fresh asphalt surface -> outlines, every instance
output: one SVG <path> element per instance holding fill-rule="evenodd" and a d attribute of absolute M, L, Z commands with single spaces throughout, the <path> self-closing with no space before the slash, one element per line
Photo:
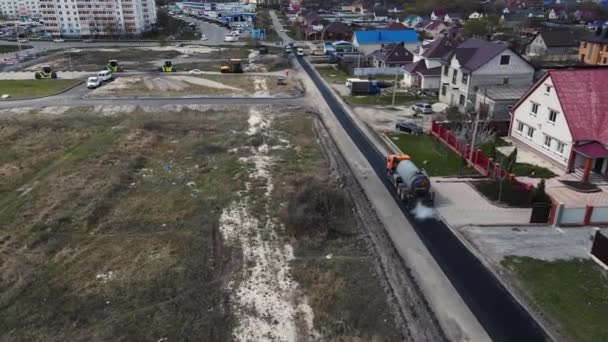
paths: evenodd
<path fill-rule="evenodd" d="M 530 315 L 512 296 L 486 267 L 472 254 L 443 222 L 439 220 L 428 220 L 420 221 L 415 219 L 407 208 L 396 196 L 393 188 L 386 176 L 385 163 L 385 157 L 379 153 L 365 135 L 356 125 L 313 70 L 309 63 L 301 58 L 297 59 L 317 87 L 342 126 L 372 166 L 375 172 L 385 185 L 398 203 L 402 211 L 436 261 L 483 327 L 494 341 L 543 341 L 551 339 Z"/>

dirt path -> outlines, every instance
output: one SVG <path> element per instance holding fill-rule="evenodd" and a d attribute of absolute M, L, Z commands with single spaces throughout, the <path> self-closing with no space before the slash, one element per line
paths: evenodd
<path fill-rule="evenodd" d="M 269 204 L 274 185 L 269 168 L 273 161 L 269 153 L 270 147 L 265 142 L 257 147 L 251 147 L 250 156 L 239 160 L 244 167 L 252 167 L 251 179 L 246 181 L 245 190 L 238 195 L 239 199 L 223 210 L 220 220 L 220 230 L 227 243 L 241 247 L 245 265 L 239 279 L 231 282 L 227 287 L 232 294 L 232 303 L 238 322 L 233 335 L 237 341 L 295 341 L 302 337 L 313 334 L 313 312 L 289 272 L 289 262 L 294 258 L 292 245 L 284 243 L 276 232 L 283 229 L 270 214 Z M 248 136 L 268 136 L 272 119 L 254 108 L 250 109 Z M 256 212 L 253 207 L 261 201 L 263 205 L 263 212 Z"/>

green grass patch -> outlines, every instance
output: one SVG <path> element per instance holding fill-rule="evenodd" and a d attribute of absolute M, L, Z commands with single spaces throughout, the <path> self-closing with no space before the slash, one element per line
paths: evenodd
<path fill-rule="evenodd" d="M 0 53 L 7 53 L 20 51 L 19 46 L 17 45 L 0 45 Z M 33 47 L 29 45 L 21 45 L 21 50 L 29 49 Z"/>
<path fill-rule="evenodd" d="M 336 84 L 340 84 L 344 85 L 346 83 L 346 79 L 350 78 L 354 78 L 354 76 L 351 76 L 344 71 L 339 69 L 336 69 L 332 67 L 327 67 L 323 68 L 315 68 L 320 75 L 326 81 L 330 83 Z"/>
<path fill-rule="evenodd" d="M 551 178 L 557 175 L 550 170 L 540 166 L 527 163 L 517 163 L 513 166 L 512 173 L 516 176 L 522 176 L 536 178 Z M 494 158 L 497 162 L 501 163 L 508 158 L 504 155 L 496 150 L 497 147 L 507 146 L 511 145 L 499 137 L 493 141 L 485 143 L 478 146 L 484 155 L 488 157 Z"/>
<path fill-rule="evenodd" d="M 476 175 L 476 172 L 467 165 L 461 157 L 445 146 L 445 145 L 429 135 L 424 134 L 416 135 L 410 135 L 398 133 L 388 133 L 388 137 L 400 148 L 402 152 L 410 156 L 415 164 L 419 167 L 425 169 L 430 176 Z"/>
<path fill-rule="evenodd" d="M 558 176 L 550 170 L 546 168 L 539 166 L 531 164 L 525 163 L 516 163 L 513 169 L 513 174 L 516 176 L 524 176 L 536 178 L 552 178 Z"/>
<path fill-rule="evenodd" d="M 391 88 L 385 88 L 383 93 L 375 95 L 355 96 L 350 95 L 348 96 L 344 96 L 344 98 L 349 104 L 354 105 L 393 105 L 393 101 L 392 92 Z M 407 95 L 396 95 L 394 105 L 405 105 L 410 104 L 420 99 L 421 98 L 417 96 Z"/>
<path fill-rule="evenodd" d="M 518 257 L 508 257 L 501 263 L 515 274 L 534 303 L 556 323 L 560 331 L 571 341 L 591 342 L 608 340 L 608 274 L 593 262 L 589 260 L 547 261 Z"/>
<path fill-rule="evenodd" d="M 51 95 L 69 87 L 73 86 L 82 81 L 81 80 L 73 79 L 52 79 L 38 80 L 32 79 L 34 80 L 0 80 L 0 94 L 9 94 L 13 99 L 39 97 Z"/>
<path fill-rule="evenodd" d="M 502 185 L 502 193 L 500 190 L 500 184 L 498 180 L 489 180 L 483 181 L 472 182 L 473 186 L 487 198 L 492 201 L 499 203 L 499 204 L 514 207 L 530 207 L 530 195 L 529 191 L 517 187 L 513 187 L 511 183 L 507 180 L 503 180 Z"/>

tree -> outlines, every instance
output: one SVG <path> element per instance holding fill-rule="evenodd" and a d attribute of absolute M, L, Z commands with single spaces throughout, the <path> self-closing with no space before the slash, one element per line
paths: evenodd
<path fill-rule="evenodd" d="M 468 35 L 471 36 L 484 36 L 488 34 L 488 29 L 485 20 L 481 19 L 471 19 L 467 20 L 463 27 L 464 32 Z"/>
<path fill-rule="evenodd" d="M 517 153 L 518 151 L 516 146 L 515 149 L 512 151 L 508 157 L 508 163 L 506 169 L 506 170 L 508 173 L 512 173 L 515 165 L 516 165 L 517 161 Z"/>
<path fill-rule="evenodd" d="M 504 181 L 509 175 L 515 164 L 515 159 L 517 154 L 516 149 L 508 156 L 503 155 L 503 159 L 500 164 L 506 172 L 500 173 L 496 176 L 498 180 L 499 189 L 498 192 L 497 201 L 500 202 L 502 198 L 503 190 L 503 185 Z"/>
<path fill-rule="evenodd" d="M 549 203 L 551 202 L 551 198 L 546 194 L 545 189 L 545 180 L 543 179 L 542 178 L 534 190 L 532 196 L 532 203 Z"/>

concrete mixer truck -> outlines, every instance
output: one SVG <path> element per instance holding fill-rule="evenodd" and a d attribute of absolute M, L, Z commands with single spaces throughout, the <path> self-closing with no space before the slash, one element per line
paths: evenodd
<path fill-rule="evenodd" d="M 393 154 L 389 154 L 386 159 L 387 176 L 396 189 L 398 197 L 410 208 L 414 208 L 419 201 L 428 206 L 434 205 L 434 194 L 431 189 L 431 184 L 429 178 L 425 172 L 417 167 L 410 159 L 408 155 L 401 154 L 397 155 Z"/>

